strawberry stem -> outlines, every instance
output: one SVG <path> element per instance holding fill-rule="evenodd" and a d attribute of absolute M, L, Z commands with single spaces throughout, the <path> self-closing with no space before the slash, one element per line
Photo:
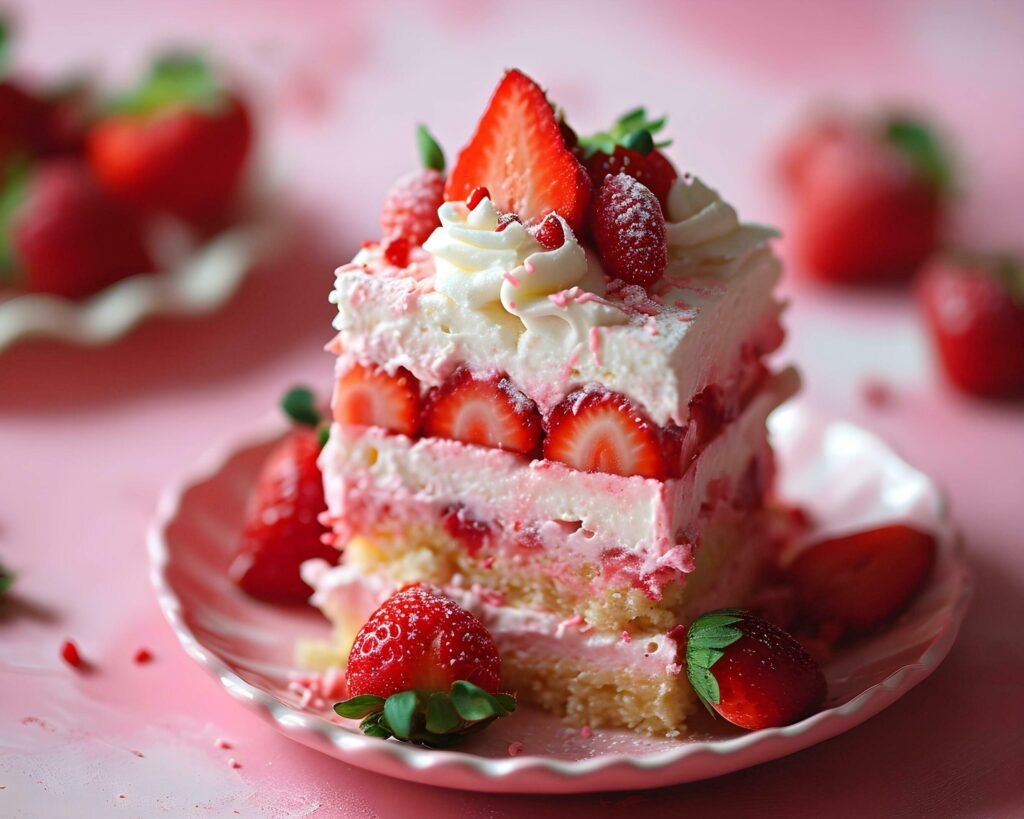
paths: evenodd
<path fill-rule="evenodd" d="M 418 149 L 422 166 L 427 169 L 431 169 L 441 172 L 445 170 L 445 160 L 443 152 L 437 141 L 431 134 L 424 124 L 417 125 L 416 136 Z"/>
<path fill-rule="evenodd" d="M 15 580 L 15 575 L 6 567 L 0 562 L 0 595 L 2 595 L 10 589 Z"/>
<path fill-rule="evenodd" d="M 186 54 L 168 54 L 155 61 L 145 79 L 135 90 L 114 100 L 110 106 L 111 113 L 145 116 L 157 113 L 173 106 L 183 106 L 215 113 L 220 110 L 226 99 L 225 91 L 206 62 L 197 56 Z"/>

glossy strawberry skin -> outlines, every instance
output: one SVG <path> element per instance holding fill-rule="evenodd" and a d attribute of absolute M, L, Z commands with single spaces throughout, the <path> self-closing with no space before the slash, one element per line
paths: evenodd
<path fill-rule="evenodd" d="M 382 427 L 392 432 L 408 435 L 415 434 L 420 424 L 421 401 L 419 381 L 404 368 L 397 368 L 394 373 L 389 373 L 378 365 L 363 365 L 358 363 L 353 365 L 337 380 L 332 407 L 334 420 L 342 424 Z"/>
<path fill-rule="evenodd" d="M 624 396 L 599 389 L 576 391 L 565 398 L 549 415 L 546 422 L 547 435 L 544 441 L 544 457 L 570 466 L 581 471 L 610 473 L 626 477 L 639 475 L 646 478 L 665 479 L 667 470 L 664 447 L 660 430 L 635 406 Z"/>
<path fill-rule="evenodd" d="M 720 702 L 712 705 L 716 711 L 732 723 L 749 730 L 756 730 L 792 724 L 818 710 L 823 703 L 827 693 L 827 686 L 820 668 L 795 638 L 776 626 L 750 614 L 738 626 L 742 634 L 741 638 L 724 649 L 724 655 L 710 668 L 720 690 Z"/>
<path fill-rule="evenodd" d="M 186 106 L 144 115 L 113 116 L 101 120 L 92 127 L 87 136 L 87 154 L 89 163 L 101 184 L 111 195 L 140 208 L 171 213 L 200 225 L 215 224 L 225 216 L 236 200 L 252 144 L 253 130 L 248 107 L 239 97 L 229 95 L 217 111 L 208 111 Z"/>
<path fill-rule="evenodd" d="M 493 638 L 480 621 L 448 598 L 428 588 L 415 585 L 397 592 L 376 610 L 358 632 L 349 655 L 346 677 L 350 696 L 373 695 L 386 698 L 400 692 L 413 689 L 429 692 L 447 691 L 455 680 L 465 680 L 491 693 L 499 692 L 501 664 Z"/>
<path fill-rule="evenodd" d="M 879 139 L 860 134 L 845 138 L 832 139 L 817 148 L 800 171 L 801 183 L 796 189 L 793 231 L 795 249 L 807 273 L 827 282 L 845 284 L 894 282 L 907 279 L 938 246 L 942 232 L 944 211 L 942 194 L 918 173 L 910 159 Z"/>
<path fill-rule="evenodd" d="M 935 560 L 936 546 L 934 539 L 928 534 L 904 525 L 896 524 L 818 542 L 799 555 L 789 569 L 802 616 L 815 623 L 838 627 L 844 635 L 855 635 L 870 631 L 889 621 L 905 608 L 924 582 Z"/>
<path fill-rule="evenodd" d="M 10 221 L 10 238 L 16 265 L 15 276 L 20 286 L 29 291 L 49 293 L 71 299 L 84 298 L 130 275 L 152 271 L 153 264 L 143 243 L 142 228 L 136 216 L 104 195 L 82 164 L 72 159 L 58 159 L 42 165 L 30 177 L 23 198 Z"/>
<path fill-rule="evenodd" d="M 1024 281 L 1017 282 L 1021 294 L 1015 297 L 1008 282 L 1000 276 L 993 259 L 958 259 L 950 257 L 934 259 L 922 273 L 917 290 L 918 300 L 943 369 L 951 383 L 965 392 L 983 396 L 1009 396 L 1024 391 Z"/>
<path fill-rule="evenodd" d="M 642 184 L 626 174 L 621 173 L 613 176 L 606 177 L 595 198 L 592 231 L 606 269 L 609 274 L 626 282 L 648 287 L 661 278 L 667 265 L 667 231 L 661 207 L 653 193 Z"/>
<path fill-rule="evenodd" d="M 598 151 L 594 153 L 586 160 L 585 165 L 590 176 L 595 190 L 599 190 L 605 178 L 620 173 L 624 173 L 634 178 L 650 190 L 658 199 L 663 209 L 667 207 L 669 193 L 678 173 L 670 161 L 659 150 L 655 149 L 646 154 L 617 144 L 613 153 L 609 154 Z"/>
<path fill-rule="evenodd" d="M 337 550 L 323 543 L 321 538 L 327 531 L 319 521 L 320 514 L 326 510 L 321 474 L 316 461 L 321 448 L 318 432 L 311 428 L 299 428 L 290 433 L 272 452 L 262 468 L 247 511 L 244 528 L 236 554 L 229 571 L 232 580 L 249 595 L 274 603 L 300 603 L 307 600 L 312 590 L 300 577 L 300 566 L 306 560 L 320 558 L 336 564 L 339 554 Z"/>
<path fill-rule="evenodd" d="M 468 368 L 460 368 L 443 385 L 431 391 L 424 406 L 422 431 L 424 435 L 506 450 L 528 455 L 537 450 L 542 434 L 542 422 L 535 404 L 515 387 L 505 375 L 476 376 Z"/>
<path fill-rule="evenodd" d="M 518 70 L 511 70 L 505 75 L 495 92 L 470 143 L 461 152 L 446 185 L 445 198 L 449 200 L 465 200 L 476 187 L 487 187 L 496 208 L 503 212 L 516 213 L 526 225 L 537 224 L 552 211 L 558 212 L 576 233 L 582 228 L 592 189 L 590 177 L 566 144 L 559 122 L 542 89 Z"/>
<path fill-rule="evenodd" d="M 421 245 L 440 224 L 437 213 L 444 200 L 445 177 L 441 172 L 427 167 L 401 177 L 388 192 L 380 216 L 381 236 L 386 239 L 400 236 L 415 245 Z"/>

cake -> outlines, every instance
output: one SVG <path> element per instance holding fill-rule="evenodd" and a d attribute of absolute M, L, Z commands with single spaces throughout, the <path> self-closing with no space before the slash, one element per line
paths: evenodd
<path fill-rule="evenodd" d="M 434 585 L 486 624 L 501 654 L 503 687 L 575 724 L 618 727 L 667 736 L 683 734 L 696 700 L 680 661 L 685 626 L 705 611 L 743 603 L 753 592 L 782 528 L 772 501 L 774 465 L 765 418 L 799 386 L 793 369 L 771 370 L 766 359 L 783 341 L 777 285 L 781 267 L 770 246 L 773 230 L 740 221 L 734 208 L 697 177 L 678 174 L 652 138 L 662 125 L 637 109 L 597 136 L 580 140 L 534 82 L 518 71 L 508 71 L 447 180 L 427 139 L 428 168 L 401 181 L 384 206 L 382 240 L 368 243 L 338 271 L 333 292 L 336 368 L 330 436 L 320 456 L 331 541 L 342 552 L 338 565 L 315 559 L 302 566 L 314 603 L 335 626 L 331 649 L 306 647 L 304 660 L 312 664 L 343 663 L 356 631 L 380 603 L 409 582 Z"/>

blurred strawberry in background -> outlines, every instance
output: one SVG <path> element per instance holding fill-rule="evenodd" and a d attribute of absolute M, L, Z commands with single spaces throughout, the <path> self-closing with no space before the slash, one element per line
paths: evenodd
<path fill-rule="evenodd" d="M 791 230 L 797 256 L 807 273 L 823 281 L 845 284 L 874 284 L 907 280 L 941 244 L 951 181 L 950 163 L 946 151 L 931 129 L 921 121 L 901 116 L 856 117 L 844 114 L 824 114 L 803 123 L 790 137 L 779 158 L 779 172 L 793 199 Z"/>
<path fill-rule="evenodd" d="M 16 291 L 47 293 L 71 299 L 85 298 L 126 277 L 158 270 L 146 243 L 164 216 L 181 220 L 200 233 L 225 226 L 235 213 L 253 141 L 253 128 L 246 103 L 199 58 L 180 56 L 159 59 L 134 91 L 109 101 L 84 78 L 72 77 L 51 85 L 11 77 L 7 61 L 11 43 L 9 26 L 0 19 L 0 284 Z"/>
<path fill-rule="evenodd" d="M 252 144 L 253 130 L 247 105 L 236 91 L 228 87 L 205 62 L 193 56 L 172 56 L 157 61 L 143 83 L 132 92 L 112 102 L 87 135 L 87 160 L 104 189 L 123 201 L 147 210 L 167 212 L 199 226 L 220 224 L 236 202 Z"/>
<path fill-rule="evenodd" d="M 960 389 L 973 394 L 988 396 L 1005 396 L 1024 392 L 1024 266 L 1020 259 L 1006 255 L 953 253 L 936 257 L 925 268 L 918 283 L 917 296 L 940 362 L 949 380 Z"/>
<path fill-rule="evenodd" d="M 30 292 L 44 292 L 75 299 L 90 295 L 123 278 L 152 270 L 152 262 L 143 242 L 142 225 L 137 215 L 112 200 L 101 191 L 83 163 L 76 159 L 64 158 L 30 167 L 14 168 L 9 174 L 0 202 L 0 271 L 6 268 L 20 287 Z"/>

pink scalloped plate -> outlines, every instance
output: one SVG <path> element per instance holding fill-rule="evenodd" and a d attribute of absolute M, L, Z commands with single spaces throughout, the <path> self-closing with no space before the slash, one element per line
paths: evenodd
<path fill-rule="evenodd" d="M 971 597 L 971 582 L 945 503 L 931 480 L 905 463 L 875 436 L 849 423 L 827 418 L 797 404 L 774 413 L 770 426 L 780 460 L 781 495 L 807 509 L 819 524 L 817 534 L 842 532 L 891 521 L 909 522 L 936 533 L 940 546 L 939 558 L 925 589 L 903 615 L 885 631 L 842 650 L 825 668 L 831 694 L 826 709 L 794 725 L 747 733 L 699 716 L 695 733 L 682 740 L 647 738 L 622 731 L 596 730 L 586 738 L 554 717 L 526 706 L 454 750 L 437 751 L 362 736 L 353 723 L 341 722 L 329 710 L 308 710 L 288 687 L 296 639 L 325 637 L 330 628 L 313 609 L 276 607 L 249 600 L 229 583 L 225 574 L 239 529 L 246 497 L 262 460 L 282 430 L 278 424 L 221 448 L 164 496 L 149 538 L 153 578 L 162 608 L 187 652 L 217 677 L 230 695 L 271 721 L 288 737 L 356 766 L 411 781 L 478 791 L 568 793 L 661 787 L 721 775 L 794 753 L 851 729 L 892 704 L 931 673 L 950 650 Z M 509 745 L 521 742 L 522 753 L 510 757 Z"/>

